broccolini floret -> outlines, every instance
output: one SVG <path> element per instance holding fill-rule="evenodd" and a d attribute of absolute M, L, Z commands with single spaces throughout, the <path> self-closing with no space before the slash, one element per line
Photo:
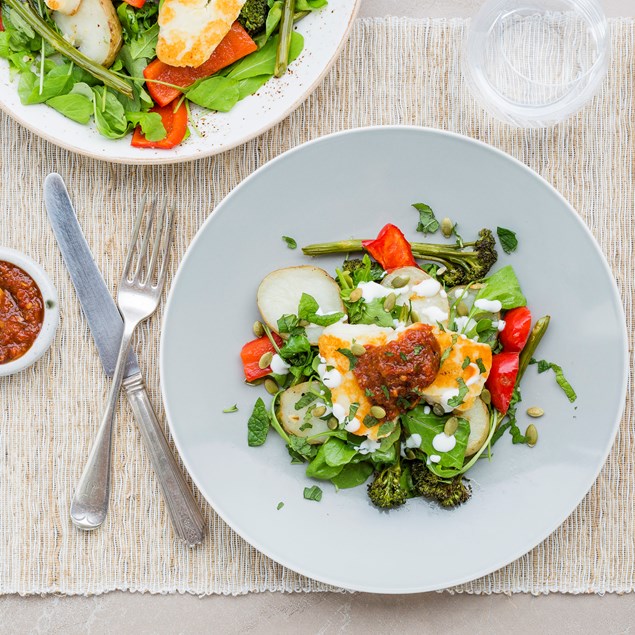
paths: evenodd
<path fill-rule="evenodd" d="M 382 279 L 385 273 L 381 266 L 376 261 L 372 261 L 366 255 L 364 258 L 348 259 L 342 264 L 342 270 L 350 274 L 354 282 L 358 282 L 357 278 L 362 278 L 360 281 L 366 282 L 371 281 L 378 281 Z"/>
<path fill-rule="evenodd" d="M 389 509 L 398 507 L 404 504 L 407 498 L 407 493 L 401 486 L 400 481 L 402 473 L 401 469 L 400 460 L 393 465 L 387 466 L 377 473 L 372 483 L 368 484 L 368 495 L 372 503 L 376 506 L 385 509 Z"/>
<path fill-rule="evenodd" d="M 450 479 L 444 479 L 431 472 L 422 461 L 416 461 L 411 464 L 411 475 L 414 491 L 417 495 L 437 501 L 444 507 L 454 507 L 464 503 L 471 497 L 471 489 L 464 484 L 462 475 L 458 475 Z"/>
<path fill-rule="evenodd" d="M 246 0 L 237 19 L 250 35 L 257 33 L 265 27 L 266 20 L 269 9 L 267 0 Z"/>

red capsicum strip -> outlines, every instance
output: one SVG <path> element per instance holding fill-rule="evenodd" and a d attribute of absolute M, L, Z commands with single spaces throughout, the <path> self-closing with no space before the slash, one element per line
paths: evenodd
<path fill-rule="evenodd" d="M 363 246 L 379 263 L 385 270 L 389 271 L 397 268 L 409 266 L 418 266 L 413 256 L 411 246 L 399 228 L 392 224 L 386 224 L 379 233 L 376 239 L 362 241 Z"/>
<path fill-rule="evenodd" d="M 146 148 L 170 149 L 178 145 L 183 139 L 187 130 L 188 115 L 185 103 L 183 103 L 174 111 L 174 104 L 169 104 L 163 107 L 156 106 L 149 111 L 159 113 L 167 133 L 166 137 L 159 141 L 150 141 L 146 139 L 139 126 L 135 129 L 131 143 L 132 147 Z"/>
<path fill-rule="evenodd" d="M 529 337 L 531 331 L 532 317 L 530 310 L 526 307 L 520 307 L 509 310 L 504 316 L 505 326 L 499 337 L 504 352 L 521 352 L 525 346 Z"/>
<path fill-rule="evenodd" d="M 264 354 L 268 352 L 276 352 L 269 338 L 266 335 L 249 342 L 244 345 L 240 354 L 242 360 L 245 377 L 247 381 L 253 381 L 267 375 L 272 372 L 270 366 L 262 370 L 259 366 L 259 361 Z M 278 346 L 282 345 L 283 341 L 277 334 L 272 333 L 274 340 Z"/>

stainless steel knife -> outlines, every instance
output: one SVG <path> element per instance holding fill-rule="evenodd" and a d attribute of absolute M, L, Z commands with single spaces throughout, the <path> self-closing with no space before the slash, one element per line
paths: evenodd
<path fill-rule="evenodd" d="M 47 176 L 44 185 L 44 198 L 50 222 L 98 350 L 106 374 L 112 378 L 123 330 L 123 321 L 115 303 L 95 263 L 78 221 L 63 180 L 59 174 L 53 173 Z M 198 544 L 204 539 L 205 527 L 201 512 L 173 456 L 149 399 L 136 354 L 131 350 L 127 362 L 123 386 L 161 486 L 170 516 L 178 536 L 190 546 Z"/>

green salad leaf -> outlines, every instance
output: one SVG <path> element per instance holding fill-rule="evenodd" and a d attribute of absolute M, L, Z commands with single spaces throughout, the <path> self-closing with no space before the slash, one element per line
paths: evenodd
<path fill-rule="evenodd" d="M 88 124 L 93 113 L 93 104 L 92 100 L 81 94 L 71 92 L 70 94 L 56 96 L 47 100 L 47 104 L 68 118 L 82 124 Z"/>
<path fill-rule="evenodd" d="M 197 82 L 185 91 L 188 98 L 192 102 L 208 109 L 223 112 L 227 112 L 231 110 L 239 100 L 239 94 L 238 81 L 231 78 L 219 76 L 213 76 Z"/>
<path fill-rule="evenodd" d="M 539 360 L 531 359 L 529 363 L 532 364 L 537 364 L 538 373 L 541 374 L 549 370 L 554 370 L 556 381 L 567 397 L 570 402 L 575 402 L 577 398 L 577 394 L 571 385 L 565 377 L 562 367 L 554 363 L 543 360 Z"/>
<path fill-rule="evenodd" d="M 505 253 L 509 254 L 513 252 L 517 249 L 518 243 L 516 233 L 511 230 L 501 227 L 497 227 L 497 234 L 502 248 Z"/>
<path fill-rule="evenodd" d="M 269 414 L 262 398 L 258 398 L 256 402 L 252 413 L 247 423 L 248 433 L 248 445 L 252 447 L 263 445 L 267 437 L 270 425 L 270 419 Z"/>
<path fill-rule="evenodd" d="M 507 310 L 526 305 L 526 299 L 521 290 L 520 284 L 512 267 L 508 264 L 483 281 L 484 286 L 480 288 L 475 298 L 475 302 L 481 299 L 500 301 L 503 309 Z"/>
<path fill-rule="evenodd" d="M 232 68 L 226 77 L 236 80 L 242 80 L 264 75 L 273 76 L 274 72 L 276 55 L 278 46 L 279 36 L 277 35 L 268 40 L 262 48 L 247 56 L 238 62 Z M 294 31 L 291 37 L 291 43 L 289 55 L 289 63 L 293 62 L 299 56 L 303 49 L 304 45 L 304 39 L 302 35 Z"/>
<path fill-rule="evenodd" d="M 433 445 L 433 438 L 443 432 L 448 416 L 440 417 L 432 413 L 426 414 L 423 406 L 418 406 L 402 416 L 402 423 L 410 435 L 417 434 L 421 436 L 421 450 L 429 457 L 435 455 L 440 456 L 440 461 L 429 465 L 430 469 L 441 476 L 450 476 L 456 474 L 462 468 L 470 430 L 469 422 L 464 418 L 458 417 L 458 427 L 454 435 L 456 440 L 454 448 L 448 452 L 438 452 Z"/>
<path fill-rule="evenodd" d="M 416 203 L 411 205 L 419 212 L 419 222 L 417 226 L 417 231 L 425 234 L 434 233 L 438 230 L 440 226 L 438 221 L 436 218 L 432 209 L 429 205 L 422 203 Z"/>
<path fill-rule="evenodd" d="M 338 489 L 346 489 L 356 487 L 366 482 L 373 472 L 374 468 L 373 464 L 367 461 L 355 463 L 350 463 L 344 466 L 340 472 L 330 480 Z"/>
<path fill-rule="evenodd" d="M 316 312 L 320 309 L 318 302 L 309 294 L 303 293 L 301 297 L 298 309 L 298 318 L 317 325 L 325 327 L 334 324 L 340 320 L 345 314 L 341 312 L 337 312 L 326 315 L 320 315 Z"/>

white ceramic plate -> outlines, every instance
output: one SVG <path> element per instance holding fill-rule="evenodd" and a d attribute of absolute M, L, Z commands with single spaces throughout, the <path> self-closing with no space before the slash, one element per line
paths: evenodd
<path fill-rule="evenodd" d="M 275 560 L 307 576 L 352 590 L 395 593 L 429 591 L 465 582 L 504 566 L 537 545 L 565 520 L 592 485 L 613 442 L 625 399 L 627 354 L 624 314 L 616 286 L 597 244 L 576 213 L 552 187 L 524 165 L 494 148 L 458 135 L 423 128 L 389 127 L 357 130 L 327 137 L 304 145 L 265 165 L 231 193 L 219 206 L 195 238 L 173 284 L 164 321 L 161 349 L 162 389 L 172 433 L 185 464 L 204 496 L 227 523 L 249 542 Z M 580 398 L 572 406 L 557 386 L 551 372 L 539 376 L 531 366 L 523 382 L 523 408 L 538 404 L 547 414 L 536 422 L 540 437 L 535 449 L 512 445 L 508 434 L 496 444 L 493 462 L 481 461 L 471 473 L 475 493 L 468 504 L 449 512 L 418 499 L 393 512 L 380 512 L 369 504 L 364 487 L 336 492 L 329 483 L 320 483 L 324 491 L 321 503 L 303 500 L 303 488 L 311 484 L 301 465 L 291 465 L 281 439 L 272 431 L 264 447 L 248 448 L 246 423 L 255 399 L 266 392 L 243 384 L 239 354 L 242 344 L 251 338 L 251 325 L 258 317 L 254 295 L 262 277 L 275 268 L 307 262 L 299 250 L 288 250 L 280 235 L 294 236 L 300 245 L 350 237 L 373 237 L 388 220 L 398 225 L 414 240 L 417 217 L 410 203 L 428 202 L 439 216 L 458 220 L 463 237 L 473 236 L 482 227 L 506 226 L 518 232 L 518 253 L 500 258 L 499 265 L 513 263 L 534 316 L 552 315 L 551 325 L 538 355 L 561 364 Z M 332 271 L 342 258 L 324 258 L 315 262 Z M 220 411 L 237 402 L 240 412 L 226 415 Z M 520 426 L 530 423 L 523 413 Z"/>
<path fill-rule="evenodd" d="M 300 57 L 293 64 L 290 72 L 280 79 L 270 81 L 255 94 L 241 101 L 228 113 L 214 113 L 197 109 L 193 111 L 200 135 L 193 132 L 188 140 L 173 150 L 141 149 L 131 147 L 129 136 L 119 140 L 110 140 L 100 135 L 94 127 L 77 124 L 45 105 L 22 106 L 17 93 L 17 80 L 12 83 L 7 62 L 0 59 L 0 107 L 25 127 L 49 141 L 77 153 L 112 162 L 131 164 L 171 164 L 201 158 L 225 151 L 244 143 L 267 130 L 287 116 L 308 97 L 334 63 L 347 38 L 360 4 L 362 0 L 334 0 L 328 6 L 311 14 L 298 23 L 297 29 L 305 38 L 305 47 Z"/>

